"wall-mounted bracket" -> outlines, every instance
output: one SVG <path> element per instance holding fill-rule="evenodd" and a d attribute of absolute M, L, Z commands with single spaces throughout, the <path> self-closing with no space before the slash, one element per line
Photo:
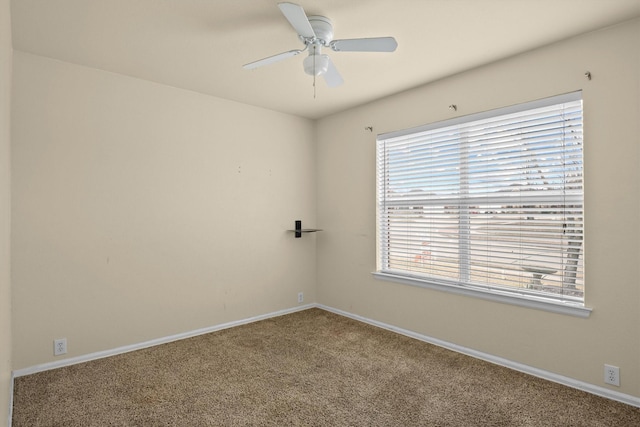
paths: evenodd
<path fill-rule="evenodd" d="M 294 232 L 296 238 L 300 238 L 302 235 L 302 233 L 311 233 L 319 231 L 323 231 L 320 229 L 303 229 L 302 226 L 301 220 L 296 220 L 295 223 L 295 227 L 293 230 L 289 230 L 287 231 Z"/>

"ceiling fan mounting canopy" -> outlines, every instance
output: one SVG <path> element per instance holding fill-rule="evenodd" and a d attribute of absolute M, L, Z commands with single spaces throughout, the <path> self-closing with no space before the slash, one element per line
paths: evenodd
<path fill-rule="evenodd" d="M 324 46 L 329 46 L 329 44 L 333 39 L 333 24 L 331 20 L 323 16 L 313 15 L 308 17 L 309 22 L 314 32 L 315 36 L 311 41 L 314 39 L 320 42 Z"/>
<path fill-rule="evenodd" d="M 351 39 L 333 40 L 333 23 L 329 18 L 318 15 L 307 16 L 302 7 L 294 3 L 285 2 L 277 4 L 285 17 L 297 33 L 300 39 L 305 45 L 303 49 L 298 49 L 285 52 L 261 59 L 244 65 L 244 69 L 253 69 L 289 58 L 308 50 L 310 55 L 303 61 L 304 71 L 308 74 L 316 76 L 323 76 L 328 86 L 333 87 L 343 84 L 343 80 L 333 63 L 328 55 L 320 53 L 322 47 L 328 47 L 337 52 L 393 52 L 397 47 L 397 43 L 393 37 L 384 37 Z"/>

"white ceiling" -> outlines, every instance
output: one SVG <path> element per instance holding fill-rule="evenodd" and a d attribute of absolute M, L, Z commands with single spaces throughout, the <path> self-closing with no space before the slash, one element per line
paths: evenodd
<path fill-rule="evenodd" d="M 395 53 L 355 53 L 324 51 L 331 56 L 346 82 L 340 87 L 328 88 L 322 79 L 318 79 L 314 98 L 313 78 L 302 71 L 304 54 L 251 71 L 242 70 L 242 64 L 303 46 L 277 6 L 278 0 L 12 0 L 11 6 L 14 49 L 126 75 L 309 118 L 317 118 L 568 37 L 640 16 L 640 0 L 292 0 L 303 6 L 308 15 L 318 14 L 329 17 L 334 23 L 335 39 L 394 35 L 399 45 Z"/>

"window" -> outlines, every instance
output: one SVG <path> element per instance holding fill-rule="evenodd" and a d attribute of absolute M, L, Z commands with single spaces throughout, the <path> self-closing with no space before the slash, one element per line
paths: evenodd
<path fill-rule="evenodd" d="M 569 94 L 429 125 L 418 128 L 381 135 L 377 140 L 378 233 L 378 275 L 408 280 L 413 283 L 472 290 L 496 295 L 568 305 L 584 306 L 583 143 L 581 92 Z"/>

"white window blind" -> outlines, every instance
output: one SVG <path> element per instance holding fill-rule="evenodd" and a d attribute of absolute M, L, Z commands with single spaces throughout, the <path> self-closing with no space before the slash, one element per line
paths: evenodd
<path fill-rule="evenodd" d="M 537 298 L 541 297 L 580 304 L 584 303 L 583 150 L 582 106 L 581 92 L 505 108 L 412 129 L 379 136 L 377 144 L 379 271 L 445 285 L 479 288 Z"/>

